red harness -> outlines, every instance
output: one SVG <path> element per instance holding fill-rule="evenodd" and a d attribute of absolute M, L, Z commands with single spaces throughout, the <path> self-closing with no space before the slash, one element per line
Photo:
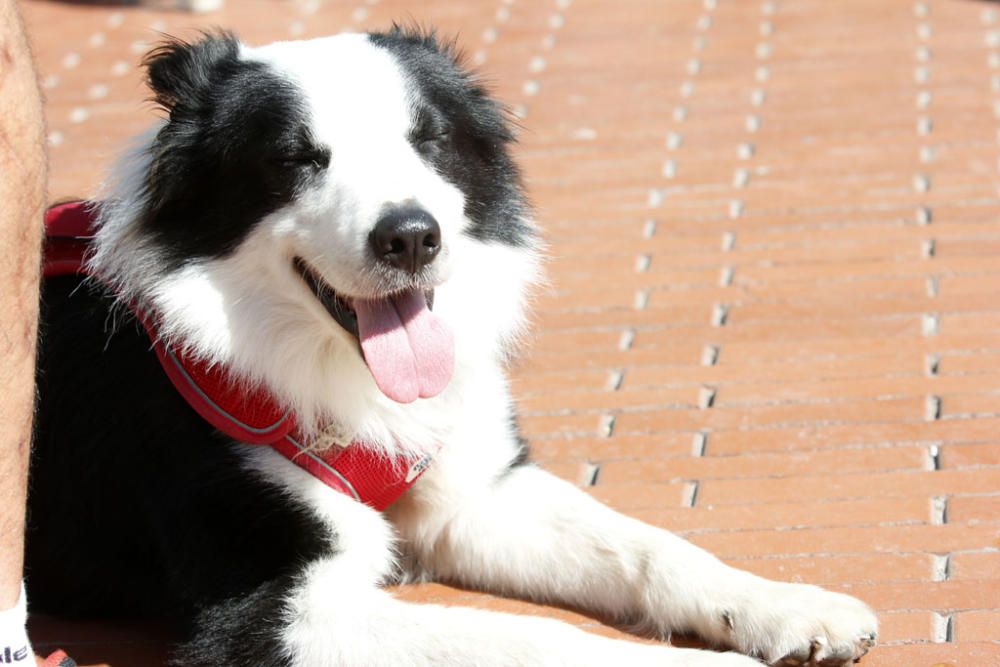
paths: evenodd
<path fill-rule="evenodd" d="M 428 467 L 431 459 L 429 455 L 419 459 L 392 460 L 359 443 L 332 450 L 322 455 L 312 452 L 301 442 L 294 412 L 280 404 L 264 389 L 248 391 L 241 389 L 224 370 L 171 348 L 158 336 L 154 317 L 133 305 L 132 310 L 147 331 L 161 365 L 175 387 L 195 411 L 213 426 L 235 440 L 253 445 L 268 445 L 330 487 L 378 510 L 384 510 L 402 495 Z M 45 219 L 47 238 L 44 267 L 44 277 L 72 274 L 88 275 L 84 261 L 94 234 L 93 203 L 77 201 L 58 205 L 49 209 Z"/>

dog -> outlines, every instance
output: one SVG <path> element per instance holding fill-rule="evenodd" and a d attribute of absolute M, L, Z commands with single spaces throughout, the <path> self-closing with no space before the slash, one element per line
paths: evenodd
<path fill-rule="evenodd" d="M 519 437 L 505 367 L 524 331 L 526 303 L 540 275 L 541 242 L 511 149 L 511 122 L 450 45 L 426 31 L 395 26 L 387 31 L 251 47 L 222 31 L 189 42 L 168 41 L 146 56 L 149 85 L 165 116 L 123 157 L 94 213 L 95 231 L 85 258 L 86 275 L 53 276 L 44 282 L 38 378 L 39 392 L 28 542 L 28 588 L 35 609 L 73 615 L 156 615 L 174 618 L 184 637 L 173 658 L 177 664 L 220 667 L 513 666 L 686 666 L 848 665 L 876 643 L 877 618 L 860 600 L 811 586 L 770 581 L 733 568 L 670 533 L 619 514 L 531 463 L 527 444 Z M 171 383 L 151 346 L 152 339 L 211 372 L 224 372 L 242 392 L 262 392 L 293 413 L 303 456 L 354 447 L 390 467 L 397 461 L 422 462 L 405 472 L 409 488 L 382 511 L 332 487 L 274 448 L 236 440 L 199 415 Z M 609 639 L 548 619 L 399 601 L 381 587 L 387 582 L 431 580 L 577 608 L 663 636 L 688 632 L 729 653 Z"/>

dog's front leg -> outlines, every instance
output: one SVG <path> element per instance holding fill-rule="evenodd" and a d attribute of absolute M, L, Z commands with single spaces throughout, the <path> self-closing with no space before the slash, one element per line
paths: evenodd
<path fill-rule="evenodd" d="M 516 667 L 753 667 L 760 664 L 736 653 L 722 654 L 613 639 L 586 632 L 561 621 L 473 609 L 409 603 L 398 599 L 379 587 L 394 569 L 395 557 L 391 527 L 380 513 L 328 487 L 271 450 L 257 448 L 248 453 L 248 464 L 274 483 L 282 485 L 291 498 L 311 509 L 328 527 L 329 551 L 270 581 L 202 610 L 193 638 L 180 655 L 180 664 L 196 667 Z"/>
<path fill-rule="evenodd" d="M 874 642 L 878 625 L 874 614 L 859 600 L 810 586 L 773 582 L 727 566 L 707 552 L 669 533 L 612 511 L 577 488 L 532 465 L 517 466 L 478 486 L 455 480 L 456 469 L 445 464 L 393 513 L 421 568 L 432 577 L 472 587 L 539 600 L 567 603 L 627 622 L 638 623 L 665 635 L 674 632 L 693 632 L 718 646 L 731 647 L 774 663 L 793 665 L 843 665 L 863 654 Z"/>

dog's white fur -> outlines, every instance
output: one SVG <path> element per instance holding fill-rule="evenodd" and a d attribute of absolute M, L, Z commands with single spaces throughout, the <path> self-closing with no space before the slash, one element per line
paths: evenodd
<path fill-rule="evenodd" d="M 205 358 L 228 365 L 251 381 L 264 382 L 299 414 L 312 433 L 335 426 L 335 440 L 362 440 L 393 454 L 441 449 L 432 466 L 416 486 L 384 516 L 333 491 L 269 449 L 246 447 L 247 473 L 263 475 L 312 508 L 337 534 L 338 552 L 312 565 L 292 599 L 284 645 L 295 666 L 362 666 L 659 665 L 751 666 L 757 662 L 744 656 L 609 640 L 555 621 L 397 601 L 379 587 L 401 568 L 405 577 L 443 580 L 510 595 L 570 604 L 662 633 L 693 632 L 716 644 L 777 661 L 789 655 L 803 661 L 841 655 L 845 663 L 861 651 L 878 626 L 872 612 L 858 600 L 807 586 L 770 582 L 732 568 L 675 536 L 614 512 L 571 485 L 531 465 L 505 470 L 519 450 L 512 424 L 504 361 L 524 322 L 524 305 L 540 273 L 537 253 L 466 237 L 463 193 L 428 167 L 406 141 L 412 88 L 394 58 L 359 34 L 245 50 L 243 57 L 270 63 L 306 90 L 317 137 L 332 149 L 334 160 L 319 184 L 260 224 L 232 256 L 197 262 L 168 275 L 156 275 L 156 250 L 136 234 L 132 213 L 140 208 L 147 135 L 112 185 L 91 264 L 128 294 L 149 301 L 164 318 L 163 336 Z M 341 294 L 358 297 L 377 295 L 382 285 L 365 264 L 365 240 L 384 205 L 417 201 L 440 221 L 445 252 L 434 264 L 435 312 L 453 328 L 457 347 L 455 377 L 442 395 L 405 406 L 394 403 L 379 392 L 352 339 L 324 310 L 291 267 L 291 256 L 304 255 Z"/>

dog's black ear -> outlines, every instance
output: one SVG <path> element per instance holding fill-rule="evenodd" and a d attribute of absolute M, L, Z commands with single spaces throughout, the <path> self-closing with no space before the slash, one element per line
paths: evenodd
<path fill-rule="evenodd" d="M 142 63 L 146 69 L 148 83 L 154 94 L 154 101 L 166 111 L 171 113 L 181 103 L 188 101 L 196 105 L 209 89 L 215 72 L 224 64 L 238 59 L 240 46 L 238 38 L 230 32 L 221 31 L 216 33 L 206 33 L 197 41 L 190 43 L 172 38 L 160 44 L 146 55 Z"/>

